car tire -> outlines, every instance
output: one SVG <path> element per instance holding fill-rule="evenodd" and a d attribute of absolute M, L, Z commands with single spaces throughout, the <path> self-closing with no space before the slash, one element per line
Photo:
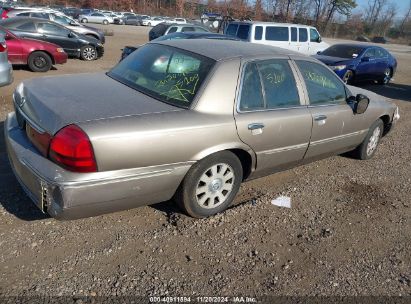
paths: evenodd
<path fill-rule="evenodd" d="M 148 26 L 151 26 L 151 23 L 149 21 Z"/>
<path fill-rule="evenodd" d="M 83 23 L 88 23 L 88 19 L 84 18 L 80 21 Z"/>
<path fill-rule="evenodd" d="M 380 141 L 384 131 L 384 125 L 382 120 L 378 118 L 371 126 L 364 140 L 356 149 L 351 152 L 353 156 L 358 159 L 365 160 L 369 159 L 373 157 L 377 149 L 377 147 Z"/>
<path fill-rule="evenodd" d="M 353 82 L 354 76 L 354 72 L 351 70 L 347 70 L 343 76 L 342 81 L 343 79 L 343 82 L 347 84 L 351 84 Z"/>
<path fill-rule="evenodd" d="M 87 46 L 83 46 L 80 50 L 80 58 L 83 60 L 88 61 L 92 61 L 97 59 L 98 57 L 97 51 L 95 47 L 91 45 L 85 45 Z"/>
<path fill-rule="evenodd" d="M 52 66 L 53 63 L 51 57 L 46 53 L 41 51 L 37 51 L 32 53 L 31 53 L 28 58 L 28 65 L 31 71 L 36 72 L 46 72 L 50 70 Z"/>
<path fill-rule="evenodd" d="M 392 77 L 392 72 L 391 68 L 386 68 L 384 72 L 384 74 L 383 78 L 378 81 L 379 84 L 384 85 L 388 84 L 390 81 Z"/>
<path fill-rule="evenodd" d="M 233 201 L 238 191 L 242 181 L 243 173 L 241 162 L 233 152 L 223 151 L 211 155 L 201 160 L 191 167 L 178 189 L 174 197 L 180 208 L 189 215 L 196 218 L 204 218 L 216 214 L 225 210 Z"/>
<path fill-rule="evenodd" d="M 103 20 L 103 24 L 106 25 L 110 24 L 109 23 L 108 20 Z"/>

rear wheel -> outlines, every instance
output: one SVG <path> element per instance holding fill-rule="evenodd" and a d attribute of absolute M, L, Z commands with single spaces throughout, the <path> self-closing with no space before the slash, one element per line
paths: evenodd
<path fill-rule="evenodd" d="M 88 19 L 84 18 L 80 21 L 83 23 L 87 23 L 88 21 Z"/>
<path fill-rule="evenodd" d="M 377 82 L 380 84 L 385 85 L 389 83 L 391 79 L 392 75 L 392 70 L 390 68 L 386 68 L 384 71 L 384 74 L 382 79 Z"/>
<path fill-rule="evenodd" d="M 49 71 L 52 66 L 52 61 L 50 57 L 47 53 L 40 51 L 35 52 L 31 53 L 28 59 L 28 65 L 31 71 L 36 72 L 45 72 Z"/>
<path fill-rule="evenodd" d="M 342 79 L 344 83 L 349 84 L 351 84 L 353 80 L 354 76 L 354 72 L 351 70 L 347 70 Z"/>
<path fill-rule="evenodd" d="M 211 216 L 224 210 L 231 204 L 237 193 L 241 184 L 243 176 L 242 166 L 240 160 L 232 153 L 228 151 L 223 151 L 211 155 L 196 163 L 188 172 L 176 193 L 175 199 L 181 208 L 188 214 L 193 217 L 200 218 Z"/>
<path fill-rule="evenodd" d="M 382 119 L 377 119 L 379 120 L 375 121 L 369 129 L 368 133 L 363 142 L 353 151 L 352 150 L 352 155 L 357 158 L 362 160 L 366 160 L 372 158 L 376 151 L 384 130 L 384 125 Z"/>
<path fill-rule="evenodd" d="M 91 61 L 97 59 L 97 52 L 95 47 L 90 45 L 86 45 L 88 46 L 83 46 L 80 51 L 80 55 L 81 59 L 87 61 Z"/>
<path fill-rule="evenodd" d="M 108 20 L 103 20 L 103 24 L 106 25 L 108 25 L 109 21 L 108 23 Z"/>

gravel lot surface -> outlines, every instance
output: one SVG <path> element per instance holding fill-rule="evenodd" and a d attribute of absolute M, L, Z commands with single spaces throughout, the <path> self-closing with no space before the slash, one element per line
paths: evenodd
<path fill-rule="evenodd" d="M 46 74 L 33 73 L 23 68 L 15 70 L 15 83 L 0 90 L 0 295 L 94 296 L 105 295 L 236 296 L 286 295 L 301 296 L 313 295 L 344 296 L 372 295 L 391 296 L 411 296 L 410 281 L 411 234 L 410 223 L 411 181 L 411 47 L 388 45 L 400 63 L 393 83 L 385 87 L 367 83 L 360 86 L 391 98 L 400 108 L 401 118 L 395 129 L 382 142 L 374 158 L 368 161 L 357 161 L 341 155 L 243 184 L 234 205 L 224 213 L 207 219 L 195 220 L 184 215 L 170 202 L 92 218 L 66 222 L 60 222 L 45 216 L 34 206 L 18 184 L 8 164 L 3 135 L 5 114 L 12 110 L 11 93 L 20 81 L 28 78 L 73 73 L 106 71 L 118 61 L 122 46 L 143 43 L 147 40 L 147 28 L 127 26 L 108 26 L 114 30 L 114 37 L 107 37 L 106 52 L 103 58 L 94 62 L 85 62 L 73 59 Z M 292 209 L 273 206 L 271 200 L 281 195 L 291 196 Z"/>

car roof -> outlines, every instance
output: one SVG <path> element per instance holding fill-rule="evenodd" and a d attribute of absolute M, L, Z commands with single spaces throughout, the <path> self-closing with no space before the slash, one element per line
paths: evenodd
<path fill-rule="evenodd" d="M 268 55 L 277 55 L 281 56 L 294 55 L 301 57 L 301 54 L 290 50 L 269 46 L 238 41 L 226 40 L 217 40 L 201 39 L 197 40 L 187 39 L 176 40 L 169 40 L 157 42 L 151 42 L 156 44 L 167 45 L 173 47 L 179 48 L 208 57 L 217 61 L 222 61 L 233 58 L 243 58 Z"/>
<path fill-rule="evenodd" d="M 338 43 L 331 46 L 343 46 L 352 47 L 356 47 L 364 49 L 370 48 L 372 47 L 381 48 L 380 46 L 376 46 L 372 44 L 364 43 Z"/>
<path fill-rule="evenodd" d="M 284 26 L 297 26 L 311 28 L 315 28 L 315 26 L 313 26 L 302 24 L 284 23 L 270 22 L 252 21 L 232 21 L 228 23 L 231 24 L 244 24 L 265 25 Z"/>

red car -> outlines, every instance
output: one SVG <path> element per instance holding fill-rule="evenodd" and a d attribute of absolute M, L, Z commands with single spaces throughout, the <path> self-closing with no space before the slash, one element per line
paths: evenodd
<path fill-rule="evenodd" d="M 8 49 L 8 60 L 14 65 L 28 65 L 31 71 L 36 72 L 47 72 L 55 64 L 63 64 L 67 62 L 68 55 L 60 46 L 50 43 L 38 40 L 21 38 L 16 36 L 5 28 L 0 27 L 0 35 L 4 35 Z"/>

